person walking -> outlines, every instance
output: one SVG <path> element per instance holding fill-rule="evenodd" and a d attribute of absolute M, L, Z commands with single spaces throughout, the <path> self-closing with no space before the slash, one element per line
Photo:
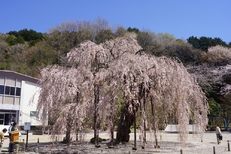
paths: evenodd
<path fill-rule="evenodd" d="M 7 129 L 5 127 L 0 133 L 0 154 L 2 152 L 3 142 L 6 138 L 7 140 L 7 137 L 4 137 L 4 135 L 7 131 Z"/>
<path fill-rule="evenodd" d="M 220 144 L 221 142 L 222 135 L 221 132 L 219 125 L 216 125 L 216 134 L 217 140 L 217 144 Z"/>

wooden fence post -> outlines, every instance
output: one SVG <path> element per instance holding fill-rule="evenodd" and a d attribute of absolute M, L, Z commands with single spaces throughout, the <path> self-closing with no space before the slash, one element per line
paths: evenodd
<path fill-rule="evenodd" d="M 228 139 L 227 141 L 228 147 L 228 151 L 230 151 L 230 144 Z"/>

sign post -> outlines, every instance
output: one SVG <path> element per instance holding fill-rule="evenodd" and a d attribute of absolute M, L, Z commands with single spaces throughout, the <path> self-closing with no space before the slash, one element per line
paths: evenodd
<path fill-rule="evenodd" d="M 31 122 L 25 122 L 24 125 L 24 130 L 26 130 L 26 150 L 28 147 L 28 133 L 31 128 Z"/>

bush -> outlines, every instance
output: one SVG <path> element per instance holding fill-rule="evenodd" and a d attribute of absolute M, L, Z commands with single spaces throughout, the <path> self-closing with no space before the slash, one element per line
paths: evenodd
<path fill-rule="evenodd" d="M 93 138 L 95 137 L 91 138 L 90 143 L 95 144 L 95 138 Z M 106 139 L 103 139 L 99 137 L 99 142 L 106 141 Z"/>

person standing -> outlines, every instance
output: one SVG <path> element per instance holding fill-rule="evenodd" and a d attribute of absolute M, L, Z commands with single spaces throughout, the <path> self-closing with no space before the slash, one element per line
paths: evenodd
<path fill-rule="evenodd" d="M 12 137 L 11 132 L 18 130 L 17 125 L 16 127 L 16 123 L 15 121 L 12 125 L 11 129 L 9 133 L 10 140 L 9 145 L 9 152 L 13 152 L 14 150 L 14 143 L 11 142 L 11 135 Z"/>
<path fill-rule="evenodd" d="M 11 131 L 15 131 L 18 130 L 17 125 L 16 127 L 16 122 L 13 122 L 11 129 Z"/>
<path fill-rule="evenodd" d="M 2 151 L 3 143 L 4 139 L 7 139 L 7 137 L 4 137 L 4 135 L 7 131 L 7 129 L 5 127 L 0 133 L 0 154 Z"/>
<path fill-rule="evenodd" d="M 12 128 L 13 122 L 12 123 L 11 121 L 10 126 L 8 129 L 8 135 L 9 133 L 8 139 L 9 137 L 9 143 L 11 139 L 11 133 L 10 133 Z"/>
<path fill-rule="evenodd" d="M 10 125 L 9 129 L 8 127 L 8 132 L 11 132 L 11 129 L 14 122 L 11 122 Z M 10 135 L 9 136 L 10 138 Z"/>
<path fill-rule="evenodd" d="M 221 139 L 220 136 L 222 136 L 221 131 L 219 125 L 216 125 L 216 131 L 217 143 L 220 144 L 221 143 Z"/>

